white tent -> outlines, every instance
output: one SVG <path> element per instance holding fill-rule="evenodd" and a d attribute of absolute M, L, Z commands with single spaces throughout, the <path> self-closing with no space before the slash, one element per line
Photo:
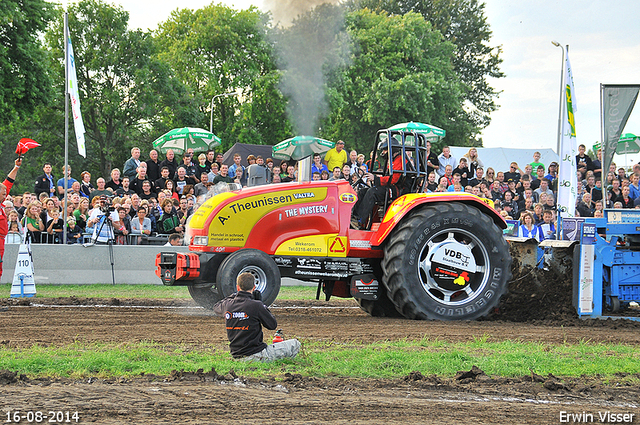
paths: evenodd
<path fill-rule="evenodd" d="M 508 148 L 477 148 L 479 159 L 483 162 L 485 171 L 489 167 L 493 168 L 496 172 L 502 171 L 504 172 L 509 171 L 510 163 L 515 161 L 523 171 L 526 164 L 533 163 L 533 154 L 537 151 L 541 153 L 541 157 L 540 162 L 544 164 L 546 169 L 551 162 L 559 163 L 559 156 L 551 149 L 530 149 Z M 456 147 L 450 146 L 451 154 L 458 160 L 468 152 L 471 147 Z M 535 176 L 535 169 L 532 174 Z"/>

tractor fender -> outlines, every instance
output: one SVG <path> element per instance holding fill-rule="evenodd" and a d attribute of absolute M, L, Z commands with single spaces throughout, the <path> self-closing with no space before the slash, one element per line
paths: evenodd
<path fill-rule="evenodd" d="M 494 208 L 492 200 L 486 200 L 469 193 L 461 193 L 443 192 L 445 193 L 413 194 L 409 194 L 401 196 L 394 201 L 389 207 L 376 233 L 371 240 L 372 247 L 379 247 L 383 245 L 389 235 L 392 231 L 402 220 L 409 212 L 426 204 L 458 202 L 476 207 L 484 214 L 488 215 L 496 225 L 503 229 L 507 227 L 506 222 Z"/>

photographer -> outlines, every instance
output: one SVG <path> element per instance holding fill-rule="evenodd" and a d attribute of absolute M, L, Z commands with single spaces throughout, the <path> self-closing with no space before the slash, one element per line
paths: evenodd
<path fill-rule="evenodd" d="M 296 338 L 268 345 L 263 340 L 262 326 L 274 331 L 278 325 L 276 319 L 262 302 L 260 292 L 255 289 L 255 277 L 251 274 L 246 272 L 239 275 L 236 282 L 238 292 L 227 297 L 217 303 L 214 307 L 214 314 L 221 316 L 225 315 L 227 334 L 230 344 L 230 353 L 236 359 L 241 359 L 249 361 L 254 360 L 266 362 L 284 358 L 294 358 L 300 350 L 300 343 Z"/>
<path fill-rule="evenodd" d="M 94 229 L 92 239 L 93 243 L 107 243 L 111 240 L 115 240 L 114 236 L 113 229 L 121 227 L 120 218 L 118 213 L 108 202 L 107 196 L 101 195 L 99 199 L 99 206 L 93 209 L 87 222 L 87 227 L 93 227 Z M 112 223 L 106 222 L 104 221 L 108 218 Z"/>

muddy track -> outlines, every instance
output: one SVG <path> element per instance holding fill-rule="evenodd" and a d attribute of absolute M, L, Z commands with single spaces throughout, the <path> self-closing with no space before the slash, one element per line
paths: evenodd
<path fill-rule="evenodd" d="M 238 376 L 228 371 L 220 376 L 215 370 L 175 372 L 168 376 L 142 376 L 131 379 L 46 379 L 32 380 L 9 371 L 0 371 L 0 390 L 3 396 L 3 414 L 10 410 L 79 412 L 80 423 L 120 424 L 189 424 L 241 422 L 250 424 L 291 423 L 443 424 L 462 423 L 491 424 L 556 424 L 576 421 L 567 419 L 569 414 L 587 414 L 586 419 L 598 423 L 608 412 L 615 415 L 634 414 L 631 423 L 639 423 L 640 391 L 637 384 L 640 377 L 620 374 L 606 383 L 596 377 L 566 378 L 532 375 L 509 379 L 489 376 L 476 368 L 461 372 L 454 377 L 424 376 L 418 371 L 397 380 L 318 379 L 292 375 L 280 375 L 261 380 Z M 276 301 L 272 308 L 287 335 L 304 341 L 326 341 L 368 343 L 384 340 L 431 338 L 449 342 L 472 341 L 481 338 L 491 341 L 531 341 L 549 344 L 611 342 L 640 347 L 640 323 L 621 320 L 579 320 L 571 304 L 571 283 L 551 272 L 538 272 L 514 277 L 496 312 L 483 320 L 470 322 L 431 322 L 369 317 L 359 309 L 353 300 L 333 299 L 329 301 Z M 85 342 L 132 343 L 149 340 L 160 344 L 182 344 L 228 350 L 223 320 L 198 307 L 191 300 L 69 298 L 0 299 L 0 345 L 22 348 L 34 345 L 65 345 L 76 341 Z M 614 416 L 619 422 L 630 417 Z"/>
<path fill-rule="evenodd" d="M 259 380 L 229 375 L 221 376 L 214 371 L 177 372 L 169 376 L 143 376 L 128 380 L 116 378 L 104 380 L 90 378 L 80 381 L 61 379 L 30 380 L 8 372 L 0 373 L 4 415 L 9 410 L 78 411 L 82 423 L 120 424 L 125 423 L 163 424 L 167 423 L 226 423 L 240 419 L 242 423 L 408 423 L 440 424 L 461 423 L 495 424 L 516 423 L 544 424 L 559 423 L 561 412 L 592 413 L 597 418 L 598 412 L 637 413 L 640 394 L 637 386 L 621 385 L 592 378 L 568 379 L 534 375 L 512 379 L 491 377 L 478 370 L 470 370 L 453 377 L 423 376 L 419 373 L 395 380 L 314 379 L 288 375 Z M 60 299 L 2 300 L 6 310 L 0 312 L 0 343 L 9 347 L 28 347 L 34 345 L 64 345 L 75 341 L 125 343 L 147 341 L 227 348 L 222 319 L 194 305 L 190 300 L 86 299 L 73 297 Z M 570 316 L 553 319 L 533 319 L 527 322 L 510 320 L 506 309 L 487 320 L 471 322 L 428 322 L 368 317 L 350 300 L 310 301 L 277 301 L 273 308 L 282 329 L 304 341 L 326 341 L 363 342 L 424 337 L 454 342 L 486 338 L 490 341 L 514 340 L 543 342 L 553 344 L 583 341 L 624 343 L 640 347 L 640 329 L 636 323 L 604 321 L 582 321 Z M 620 383 L 629 382 L 629 377 L 620 375 Z"/>

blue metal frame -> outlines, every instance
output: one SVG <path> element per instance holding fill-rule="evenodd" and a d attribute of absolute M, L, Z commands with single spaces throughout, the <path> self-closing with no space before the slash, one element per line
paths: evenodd
<path fill-rule="evenodd" d="M 594 253 L 591 265 L 593 269 L 593 312 L 582 312 L 579 305 L 579 296 L 575 291 L 580 291 L 581 279 L 578 275 L 578 281 L 574 282 L 574 306 L 581 318 L 624 319 L 640 321 L 640 317 L 633 317 L 609 315 L 602 315 L 606 304 L 612 305 L 611 297 L 617 297 L 622 307 L 632 301 L 640 303 L 640 247 L 631 247 L 624 245 L 625 236 L 634 235 L 640 235 L 640 210 L 604 210 L 605 218 L 586 218 L 584 224 L 595 224 L 597 233 L 593 241 L 580 242 L 580 261 L 583 256 L 586 245 L 594 245 Z M 579 263 L 573 267 L 581 267 Z"/>

